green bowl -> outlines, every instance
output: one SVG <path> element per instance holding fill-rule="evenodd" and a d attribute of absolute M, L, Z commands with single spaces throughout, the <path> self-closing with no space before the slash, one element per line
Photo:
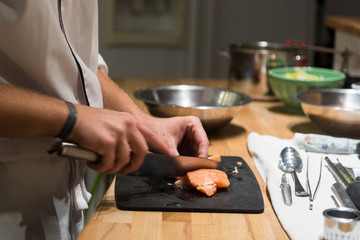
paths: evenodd
<path fill-rule="evenodd" d="M 302 113 L 301 104 L 295 101 L 293 97 L 297 92 L 302 91 L 313 89 L 334 88 L 342 88 L 344 83 L 345 78 L 345 74 L 341 72 L 329 69 L 312 67 L 282 67 L 280 68 L 275 68 L 268 71 L 268 79 L 270 87 L 275 96 L 279 99 L 284 102 L 285 105 L 288 112 L 295 113 Z M 294 78 L 293 74 L 294 75 L 299 75 L 298 78 Z"/>

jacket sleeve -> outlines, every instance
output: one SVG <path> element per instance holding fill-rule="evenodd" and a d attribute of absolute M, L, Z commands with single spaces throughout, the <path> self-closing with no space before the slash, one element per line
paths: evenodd
<path fill-rule="evenodd" d="M 99 52 L 98 57 L 98 69 L 102 70 L 105 74 L 106 73 L 107 76 L 109 72 L 109 71 L 108 67 L 105 61 Z"/>

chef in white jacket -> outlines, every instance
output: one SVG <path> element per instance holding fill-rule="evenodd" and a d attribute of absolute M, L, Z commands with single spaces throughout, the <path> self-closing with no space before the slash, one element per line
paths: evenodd
<path fill-rule="evenodd" d="M 169 155 L 186 154 L 206 157 L 208 152 L 208 140 L 199 120 L 194 117 L 187 117 L 160 119 L 152 117 L 142 112 L 121 89 L 108 78 L 106 65 L 98 53 L 98 12 L 96 0 L 0 0 L 0 201 L 0 239 L 76 239 L 83 227 L 82 210 L 87 207 L 89 196 L 83 184 L 83 177 L 86 166 L 83 162 L 47 154 L 56 136 L 96 152 L 102 155 L 102 162 L 87 165 L 98 172 L 125 174 L 135 170 L 140 166 L 148 150 Z"/>

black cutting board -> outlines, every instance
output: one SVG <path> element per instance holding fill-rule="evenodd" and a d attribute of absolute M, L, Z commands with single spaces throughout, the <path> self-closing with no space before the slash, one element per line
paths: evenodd
<path fill-rule="evenodd" d="M 204 194 L 196 190 L 184 189 L 174 186 L 175 178 L 168 175 L 167 165 L 169 165 L 168 160 L 161 155 L 151 153 L 147 155 L 142 165 L 139 170 L 131 174 L 123 176 L 117 175 L 115 186 L 115 197 L 117 208 L 123 210 L 158 211 L 197 212 L 245 213 L 262 213 L 264 209 L 262 194 L 257 181 L 252 171 L 243 159 L 239 157 L 227 156 L 222 156 L 222 161 L 219 165 L 218 169 L 224 171 L 228 176 L 231 185 L 226 189 L 219 189 L 212 197 L 208 197 Z M 237 167 L 239 173 L 234 173 L 234 167 Z"/>

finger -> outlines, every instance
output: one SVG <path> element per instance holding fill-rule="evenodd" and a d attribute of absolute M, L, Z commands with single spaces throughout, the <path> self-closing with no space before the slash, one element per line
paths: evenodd
<path fill-rule="evenodd" d="M 114 162 L 112 166 L 107 171 L 108 174 L 112 174 L 117 172 L 120 170 L 130 162 L 131 158 L 131 149 L 128 143 L 127 138 L 121 137 L 123 138 L 120 138 L 115 148 L 116 149 Z"/>
<path fill-rule="evenodd" d="M 132 172 L 136 170 L 141 166 L 148 151 L 148 147 L 145 139 L 141 133 L 139 131 L 138 136 L 131 135 L 129 138 L 129 142 L 131 145 L 131 149 L 132 149 L 130 162 L 120 171 L 120 174 L 126 174 Z"/>
<path fill-rule="evenodd" d="M 98 152 L 101 156 L 101 161 L 94 163 L 89 162 L 89 163 L 86 164 L 92 169 L 96 171 L 106 173 L 110 168 L 111 170 L 113 163 L 114 165 L 115 153 L 115 149 L 113 148 L 108 148 L 101 151 L 98 151 Z"/>
<path fill-rule="evenodd" d="M 194 155 L 200 157 L 205 157 L 205 159 L 208 155 L 208 153 L 209 141 L 207 135 L 199 119 L 194 117 L 193 116 L 188 125 L 187 130 L 190 135 L 190 136 L 187 137 L 192 140 L 193 152 Z"/>
<path fill-rule="evenodd" d="M 140 131 L 135 128 L 131 131 L 129 131 L 128 138 L 128 143 L 131 147 L 131 153 L 129 150 L 129 161 L 119 169 L 116 171 L 123 175 L 134 171 L 138 169 L 141 165 L 148 151 L 148 147 L 146 141 L 144 137 L 140 132 Z"/>
<path fill-rule="evenodd" d="M 132 172 L 136 171 L 141 165 L 142 164 L 144 159 L 146 155 L 147 154 L 141 155 L 136 155 L 131 152 L 131 156 L 130 157 L 131 159 L 127 165 L 125 166 L 119 171 L 117 172 L 121 175 L 125 175 Z"/>
<path fill-rule="evenodd" d="M 198 147 L 196 155 L 198 157 L 207 158 L 208 156 L 208 148 L 209 144 L 204 142 L 201 142 Z"/>
<path fill-rule="evenodd" d="M 196 156 L 206 158 L 208 157 L 208 155 L 209 141 L 207 137 L 202 137 L 207 135 L 205 134 L 204 136 L 202 132 L 198 133 L 195 129 L 194 138 L 194 145 L 198 146 L 197 147 L 195 154 Z"/>
<path fill-rule="evenodd" d="M 168 155 L 173 156 L 179 155 L 179 153 L 175 146 L 174 148 L 170 148 L 168 144 L 163 141 L 165 140 L 162 139 L 150 129 L 144 126 L 140 126 L 139 128 L 145 139 L 148 144 L 152 146 L 152 150 L 155 152 L 156 152 Z"/>

